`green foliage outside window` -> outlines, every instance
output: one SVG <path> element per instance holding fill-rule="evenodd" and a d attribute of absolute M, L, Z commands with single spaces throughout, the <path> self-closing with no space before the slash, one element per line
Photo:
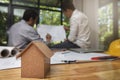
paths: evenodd
<path fill-rule="evenodd" d="M 41 24 L 47 24 L 47 25 L 61 25 L 61 12 L 60 12 L 60 8 L 56 8 L 56 7 L 40 6 L 40 8 L 43 8 L 40 10 L 40 16 L 39 17 L 40 17 L 39 20 L 40 21 L 39 23 Z M 46 10 L 46 9 L 49 9 L 49 10 Z M 51 11 L 50 11 L 51 10 Z"/>
<path fill-rule="evenodd" d="M 99 47 L 101 47 L 105 50 L 107 50 L 109 46 L 109 45 L 113 39 L 113 6 L 110 2 L 110 4 L 104 6 L 99 9 L 99 18 L 97 19 L 99 19 L 98 23 L 99 21 L 98 25 L 99 23 L 100 35 L 99 33 L 100 40 L 99 38 L 100 42 L 99 40 L 100 44 L 101 45 L 103 45 Z"/>
<path fill-rule="evenodd" d="M 41 10 L 40 13 L 40 24 L 54 25 L 60 25 L 61 23 L 61 13 L 60 12 L 56 12 L 45 10 Z"/>
<path fill-rule="evenodd" d="M 63 25 L 66 27 L 70 28 L 69 19 L 63 15 Z M 69 33 L 69 31 L 66 31 L 66 37 L 68 37 Z"/>
<path fill-rule="evenodd" d="M 9 3 L 11 1 L 9 0 L 0 0 L 1 3 Z"/>
<path fill-rule="evenodd" d="M 5 45 L 6 44 L 7 36 L 6 38 L 7 34 L 6 30 L 7 24 L 6 26 L 7 22 L 6 24 L 7 20 L 7 13 L 3 12 L 0 12 L 1 17 L 0 18 L 0 45 Z"/>

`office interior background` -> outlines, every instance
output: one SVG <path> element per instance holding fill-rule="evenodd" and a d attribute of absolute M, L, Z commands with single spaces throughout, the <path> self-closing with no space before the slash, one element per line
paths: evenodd
<path fill-rule="evenodd" d="M 88 26 L 90 26 L 92 32 L 91 33 L 91 40 L 92 44 L 91 47 L 93 48 L 97 48 L 107 50 L 109 46 L 109 45 L 113 40 L 118 39 L 120 38 L 120 0 L 73 0 L 73 3 L 77 9 L 78 9 L 84 13 L 88 16 L 89 22 Z M 55 25 L 64 25 L 69 26 L 68 19 L 65 18 L 61 10 L 61 1 L 63 0 L 0 0 L 0 46 L 7 46 L 7 31 L 11 26 L 12 25 L 17 22 L 21 19 L 25 9 L 31 8 L 36 9 L 39 13 L 39 19 L 36 24 L 40 24 Z"/>

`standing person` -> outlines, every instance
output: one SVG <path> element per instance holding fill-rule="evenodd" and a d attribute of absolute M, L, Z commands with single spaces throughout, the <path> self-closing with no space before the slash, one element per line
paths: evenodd
<path fill-rule="evenodd" d="M 70 32 L 68 36 L 67 40 L 62 43 L 52 46 L 50 47 L 55 48 L 86 48 L 90 47 L 90 40 L 89 42 L 90 38 L 90 30 L 88 26 L 88 19 L 86 15 L 76 9 L 75 8 L 73 4 L 70 0 L 64 0 L 64 2 L 62 2 L 62 7 L 61 7 L 64 14 L 68 19 L 69 17 L 70 22 L 69 20 L 70 24 Z"/>
<path fill-rule="evenodd" d="M 16 47 L 20 49 L 24 49 L 31 41 L 39 40 L 38 41 L 44 42 L 42 38 L 40 36 L 34 29 L 33 27 L 37 20 L 39 15 L 38 14 L 35 10 L 31 9 L 28 9 L 24 12 L 22 20 L 17 23 L 16 23 L 13 25 L 12 26 L 9 30 L 8 33 L 8 46 L 12 46 Z M 51 41 L 49 39 L 46 40 Z"/>

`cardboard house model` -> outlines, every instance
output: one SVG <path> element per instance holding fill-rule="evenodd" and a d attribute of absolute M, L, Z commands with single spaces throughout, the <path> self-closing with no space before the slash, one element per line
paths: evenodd
<path fill-rule="evenodd" d="M 19 55 L 20 58 L 21 56 L 21 77 L 26 78 L 45 78 L 46 74 L 49 72 L 50 68 L 50 58 L 53 54 L 53 52 L 46 46 L 47 45 L 43 43 L 38 41 L 34 41 L 36 42 L 31 42 L 26 49 L 23 50 Z"/>

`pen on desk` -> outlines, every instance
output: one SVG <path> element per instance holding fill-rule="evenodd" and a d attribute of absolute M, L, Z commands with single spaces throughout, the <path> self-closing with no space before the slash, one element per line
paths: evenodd
<path fill-rule="evenodd" d="M 90 59 L 92 60 L 113 60 L 120 59 L 119 57 L 115 56 L 102 56 L 98 57 L 94 57 Z"/>
<path fill-rule="evenodd" d="M 70 51 L 63 51 L 62 54 L 70 53 Z"/>
<path fill-rule="evenodd" d="M 93 62 L 97 62 L 102 60 L 63 60 L 61 61 L 68 64 L 75 63 L 82 63 Z"/>

